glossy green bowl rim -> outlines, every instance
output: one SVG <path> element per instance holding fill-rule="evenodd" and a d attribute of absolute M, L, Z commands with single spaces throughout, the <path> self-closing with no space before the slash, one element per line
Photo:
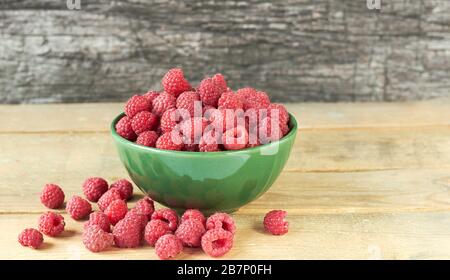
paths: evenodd
<path fill-rule="evenodd" d="M 112 122 L 110 127 L 112 136 L 118 141 L 126 145 L 129 145 L 135 148 L 150 151 L 154 153 L 170 155 L 184 156 L 189 157 L 212 157 L 222 155 L 231 155 L 251 153 L 255 153 L 260 152 L 261 149 L 266 148 L 270 146 L 279 145 L 289 140 L 290 138 L 294 137 L 298 129 L 298 124 L 294 116 L 289 113 L 290 120 L 289 123 L 291 127 L 289 133 L 282 138 L 278 141 L 265 144 L 259 146 L 232 151 L 206 152 L 175 151 L 173 150 L 164 150 L 145 146 L 137 144 L 124 138 L 117 134 L 115 127 L 116 123 L 126 114 L 122 112 L 122 113 L 115 117 Z"/>

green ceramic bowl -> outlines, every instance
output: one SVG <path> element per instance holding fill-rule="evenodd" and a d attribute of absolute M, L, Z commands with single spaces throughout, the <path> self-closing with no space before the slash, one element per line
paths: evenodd
<path fill-rule="evenodd" d="M 195 208 L 207 213 L 218 211 L 231 212 L 258 198 L 268 190 L 280 174 L 287 161 L 297 133 L 297 123 L 294 117 L 290 114 L 290 132 L 279 141 L 256 147 L 235 151 L 212 152 L 208 153 L 160 150 L 139 145 L 123 138 L 116 133 L 115 124 L 124 115 L 120 113 L 111 124 L 111 132 L 121 160 L 134 183 L 145 193 L 158 202 L 179 212 L 189 208 Z"/>

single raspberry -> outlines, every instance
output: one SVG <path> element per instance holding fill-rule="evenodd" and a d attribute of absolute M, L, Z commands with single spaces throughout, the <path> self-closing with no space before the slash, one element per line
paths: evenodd
<path fill-rule="evenodd" d="M 172 108 L 176 108 L 176 97 L 170 94 L 164 92 L 160 94 L 152 101 L 153 106 L 152 113 L 158 116 L 159 117 L 161 117 L 164 112 Z"/>
<path fill-rule="evenodd" d="M 25 229 L 20 233 L 18 237 L 18 241 L 22 246 L 26 247 L 30 247 L 34 249 L 36 249 L 40 247 L 43 242 L 43 235 L 37 230 L 32 228 L 28 228 L 26 229 Z"/>
<path fill-rule="evenodd" d="M 220 228 L 216 228 L 218 229 L 213 229 L 209 230 L 202 236 L 201 241 L 201 245 L 204 252 L 213 257 L 219 257 L 225 254 L 230 251 L 233 245 L 233 234 L 229 231 L 224 230 Z"/>
<path fill-rule="evenodd" d="M 132 248 L 137 247 L 140 245 L 142 237 L 142 228 L 140 222 L 136 220 L 126 219 L 121 219 L 114 227 L 112 233 L 114 237 L 114 241 L 116 246 L 120 248 Z"/>
<path fill-rule="evenodd" d="M 289 222 L 285 220 L 285 218 L 287 214 L 287 212 L 282 210 L 272 210 L 265 215 L 263 223 L 264 225 L 265 230 L 274 235 L 282 235 L 287 233 L 288 232 Z"/>
<path fill-rule="evenodd" d="M 122 200 L 122 195 L 119 189 L 115 188 L 111 188 L 106 192 L 104 193 L 98 201 L 97 205 L 101 211 L 105 211 L 109 204 L 116 200 Z"/>
<path fill-rule="evenodd" d="M 247 88 L 242 88 L 237 90 L 235 94 L 239 97 L 241 101 L 245 103 L 245 99 L 246 101 L 248 97 L 249 98 L 250 95 L 252 95 L 256 94 L 257 90 L 253 88 L 249 87 L 245 87 Z"/>
<path fill-rule="evenodd" d="M 125 116 L 124 116 L 117 122 L 115 127 L 117 134 L 118 134 L 122 137 L 128 140 L 133 141 L 135 140 L 137 136 L 136 135 L 132 128 L 131 124 L 131 120 L 129 117 Z"/>
<path fill-rule="evenodd" d="M 78 220 L 82 219 L 86 217 L 91 213 L 92 209 L 92 207 L 90 203 L 86 200 L 80 197 L 80 196 L 75 195 L 67 202 L 66 209 L 66 210 L 70 215 L 73 219 Z"/>
<path fill-rule="evenodd" d="M 237 126 L 237 127 L 229 129 L 223 134 L 222 143 L 225 149 L 230 150 L 237 150 L 245 148 L 247 145 L 249 136 L 247 131 L 245 127 L 243 126 Z"/>
<path fill-rule="evenodd" d="M 217 104 L 222 92 L 221 88 L 218 87 L 212 78 L 206 78 L 201 81 L 198 89 L 199 91 L 200 98 L 204 105 L 209 105 L 217 108 Z"/>
<path fill-rule="evenodd" d="M 258 91 L 254 93 L 250 93 L 245 100 L 243 100 L 244 105 L 244 109 L 247 110 L 251 108 L 256 109 L 267 109 L 270 104 L 270 100 L 266 93 L 264 92 Z"/>
<path fill-rule="evenodd" d="M 204 225 L 205 225 L 206 219 L 202 212 L 200 210 L 196 209 L 187 209 L 183 214 L 181 218 L 181 223 L 188 220 L 198 220 Z"/>
<path fill-rule="evenodd" d="M 87 249 L 93 252 L 98 252 L 106 250 L 114 244 L 114 238 L 112 234 L 105 231 L 98 225 L 91 225 L 85 229 L 82 235 L 82 239 L 84 244 Z"/>
<path fill-rule="evenodd" d="M 205 118 L 201 117 L 194 117 L 184 121 L 179 124 L 178 128 L 185 141 L 183 142 L 186 144 L 198 144 L 206 127 L 208 126 L 208 122 Z"/>
<path fill-rule="evenodd" d="M 46 212 L 39 217 L 38 226 L 39 231 L 44 234 L 50 236 L 56 236 L 63 232 L 64 230 L 65 225 L 64 218 L 63 216 L 57 213 L 53 212 Z"/>
<path fill-rule="evenodd" d="M 207 131 L 209 132 L 204 133 L 201 138 L 198 147 L 200 152 L 215 152 L 220 151 L 219 145 L 218 145 L 216 137 L 212 136 L 214 135 L 213 131 Z"/>
<path fill-rule="evenodd" d="M 107 191 L 108 191 L 108 185 L 107 181 L 101 178 L 97 177 L 93 177 L 86 179 L 86 180 L 83 185 L 83 192 L 88 200 L 92 202 L 97 202 L 103 194 Z"/>
<path fill-rule="evenodd" d="M 182 241 L 183 245 L 191 247 L 200 247 L 201 245 L 201 239 L 202 235 L 206 232 L 205 228 L 203 224 L 200 220 L 194 219 L 190 219 L 182 222 L 177 229 L 175 233 L 176 236 Z"/>
<path fill-rule="evenodd" d="M 149 147 L 154 147 L 156 146 L 156 142 L 159 137 L 158 133 L 157 133 L 154 131 L 145 131 L 139 135 L 136 141 L 137 144 Z"/>
<path fill-rule="evenodd" d="M 138 95 L 134 95 L 127 101 L 124 110 L 125 114 L 130 118 L 132 118 L 138 113 L 144 111 L 151 111 L 152 109 L 152 104 L 146 97 Z"/>
<path fill-rule="evenodd" d="M 212 78 L 212 79 L 221 92 L 223 92 L 227 91 L 228 88 L 227 83 L 223 75 L 219 73 L 216 73 Z"/>
<path fill-rule="evenodd" d="M 89 226 L 96 225 L 106 232 L 111 232 L 111 225 L 110 223 L 107 215 L 101 212 L 94 212 L 89 215 L 89 220 L 85 223 L 84 224 L 84 229 L 86 230 Z"/>
<path fill-rule="evenodd" d="M 125 179 L 121 179 L 117 181 L 110 185 L 110 189 L 117 189 L 119 192 L 122 200 L 127 200 L 131 198 L 133 194 L 133 188 L 132 183 Z"/>
<path fill-rule="evenodd" d="M 114 225 L 118 222 L 124 218 L 128 211 L 127 205 L 125 201 L 121 200 L 113 200 L 109 205 L 104 212 L 108 217 L 109 220 L 112 225 Z"/>
<path fill-rule="evenodd" d="M 150 220 L 155 210 L 154 205 L 154 201 L 149 197 L 147 196 L 137 201 L 134 210 L 135 208 L 138 212 L 139 213 L 144 215 Z"/>
<path fill-rule="evenodd" d="M 289 121 L 289 114 L 284 105 L 276 103 L 273 103 L 269 105 L 267 109 L 267 115 L 268 117 L 272 117 L 274 112 L 274 114 L 278 114 L 278 118 L 281 126 L 281 124 L 287 124 Z"/>
<path fill-rule="evenodd" d="M 236 230 L 236 227 L 234 221 L 232 217 L 226 213 L 219 213 L 221 212 L 213 214 L 209 217 L 208 218 L 206 222 L 206 228 L 207 230 L 216 229 L 223 229 L 230 232 L 234 234 Z"/>
<path fill-rule="evenodd" d="M 124 219 L 129 219 L 135 221 L 137 221 L 140 225 L 143 230 L 148 222 L 148 218 L 147 215 L 141 214 L 136 208 L 132 208 L 134 209 L 129 210 L 125 216 Z"/>
<path fill-rule="evenodd" d="M 272 120 L 270 117 L 266 117 L 259 122 L 258 129 L 259 141 L 263 144 L 276 141 L 280 139 L 282 137 L 282 133 L 280 129 L 279 123 L 272 124 Z"/>
<path fill-rule="evenodd" d="M 162 86 L 165 92 L 166 92 L 175 96 L 176 97 L 182 93 L 191 89 L 191 85 L 189 83 L 185 78 L 182 69 L 177 68 L 173 68 L 168 71 L 164 76 L 162 80 Z"/>
<path fill-rule="evenodd" d="M 227 91 L 222 94 L 218 101 L 218 108 L 221 109 L 232 109 L 234 110 L 243 108 L 243 103 L 238 95 L 235 94 L 231 91 Z"/>
<path fill-rule="evenodd" d="M 149 91 L 143 95 L 151 104 L 155 98 L 159 95 L 159 92 L 155 91 Z"/>
<path fill-rule="evenodd" d="M 169 227 L 168 223 L 165 222 L 161 220 L 150 220 L 145 227 L 144 238 L 149 245 L 151 246 L 155 246 L 155 244 L 160 237 L 166 234 L 172 233 L 172 232 Z"/>
<path fill-rule="evenodd" d="M 175 235 L 171 234 L 166 234 L 161 237 L 158 240 L 155 245 L 156 254 L 157 254 L 159 258 L 164 260 L 172 258 L 176 256 L 183 251 L 183 247 L 182 243 Z"/>
<path fill-rule="evenodd" d="M 183 140 L 179 132 L 173 131 L 171 132 L 165 133 L 159 137 L 156 143 L 156 148 L 166 150 L 178 150 L 178 151 L 182 150 L 183 146 Z"/>
<path fill-rule="evenodd" d="M 138 135 L 146 131 L 151 131 L 149 130 L 157 129 L 156 128 L 158 124 L 158 117 L 152 113 L 147 111 L 143 111 L 138 113 L 132 118 L 131 123 L 132 128 L 134 132 Z"/>
<path fill-rule="evenodd" d="M 188 92 L 184 92 L 178 96 L 176 103 L 176 108 L 182 110 L 186 110 L 192 117 L 194 116 L 195 106 L 198 106 L 198 111 L 199 111 L 198 115 L 202 111 L 202 107 L 199 94 L 197 92 L 193 91 L 186 91 Z"/>
<path fill-rule="evenodd" d="M 170 231 L 175 231 L 178 225 L 178 217 L 177 213 L 174 210 L 166 208 L 164 209 L 159 209 L 154 212 L 151 217 L 152 220 L 161 220 L 167 223 L 168 223 Z"/>
<path fill-rule="evenodd" d="M 161 129 L 164 133 L 169 132 L 170 132 L 176 128 L 179 123 L 186 119 L 190 119 L 190 116 L 186 111 L 184 115 L 182 111 L 175 108 L 173 108 L 164 112 L 160 119 Z"/>
<path fill-rule="evenodd" d="M 49 208 L 54 209 L 60 208 L 63 205 L 65 197 L 63 190 L 57 185 L 53 184 L 46 184 L 44 187 L 40 196 L 40 200 L 42 204 Z"/>

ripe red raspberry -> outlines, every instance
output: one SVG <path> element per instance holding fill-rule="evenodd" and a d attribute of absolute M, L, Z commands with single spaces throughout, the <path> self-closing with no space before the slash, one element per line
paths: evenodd
<path fill-rule="evenodd" d="M 84 222 L 84 227 L 85 231 L 89 226 L 95 225 L 98 226 L 103 230 L 106 232 L 110 232 L 111 230 L 111 226 L 108 218 L 107 215 L 101 212 L 94 212 L 90 214 L 89 219 L 85 224 Z"/>
<path fill-rule="evenodd" d="M 216 229 L 222 229 L 230 232 L 234 234 L 236 230 L 236 227 L 234 221 L 232 217 L 226 213 L 220 213 L 220 212 L 212 215 L 207 219 L 206 224 L 206 228 L 207 230 Z"/>
<path fill-rule="evenodd" d="M 125 116 L 124 116 L 117 122 L 115 127 L 117 134 L 118 134 L 122 137 L 128 140 L 133 141 L 135 140 L 137 136 L 136 135 L 132 128 L 131 124 L 131 120 L 129 117 Z"/>
<path fill-rule="evenodd" d="M 212 78 L 212 79 L 216 85 L 220 90 L 222 92 L 223 92 L 227 91 L 228 87 L 225 79 L 223 75 L 219 73 L 216 73 Z"/>
<path fill-rule="evenodd" d="M 285 220 L 285 218 L 287 214 L 287 212 L 282 210 L 272 210 L 265 215 L 263 223 L 264 225 L 265 230 L 274 235 L 282 235 L 288 232 L 289 222 Z"/>
<path fill-rule="evenodd" d="M 64 218 L 63 216 L 57 213 L 53 212 L 46 212 L 39 217 L 38 226 L 39 231 L 44 234 L 50 236 L 56 236 L 63 232 L 64 230 L 65 225 Z"/>
<path fill-rule="evenodd" d="M 124 218 L 128 211 L 127 205 L 125 201 L 121 200 L 113 200 L 109 205 L 104 212 L 107 216 L 111 224 L 114 225 L 118 222 Z"/>
<path fill-rule="evenodd" d="M 216 109 L 209 114 L 204 117 L 209 121 L 211 126 L 214 127 L 215 131 L 220 132 L 224 132 L 229 129 L 236 127 L 238 125 L 244 125 L 245 123 L 244 113 L 242 110 L 220 109 Z"/>
<path fill-rule="evenodd" d="M 138 113 L 132 118 L 131 123 L 132 128 L 134 132 L 138 135 L 146 131 L 150 131 L 156 128 L 158 124 L 158 120 L 157 116 L 150 112 L 146 111 L 143 111 Z"/>
<path fill-rule="evenodd" d="M 205 133 L 204 133 L 200 140 L 198 147 L 200 152 L 213 152 L 220 151 L 219 145 L 218 145 L 216 137 L 212 136 L 214 135 L 213 131 L 209 131 Z"/>
<path fill-rule="evenodd" d="M 206 127 L 208 126 L 208 122 L 205 118 L 201 117 L 195 117 L 182 121 L 184 122 L 181 122 L 178 128 L 180 132 L 183 137 L 185 144 L 198 144 Z"/>
<path fill-rule="evenodd" d="M 172 233 L 167 223 L 161 220 L 151 220 L 145 227 L 144 238 L 149 245 L 151 246 L 155 246 L 155 244 L 160 237 L 166 234 Z"/>
<path fill-rule="evenodd" d="M 152 220 L 161 220 L 167 223 L 168 223 L 170 231 L 175 231 L 178 225 L 178 217 L 177 213 L 174 210 L 166 208 L 164 209 L 159 209 L 154 212 L 151 217 Z"/>
<path fill-rule="evenodd" d="M 267 109 L 267 115 L 268 117 L 272 117 L 272 113 L 278 114 L 278 118 L 280 123 L 280 127 L 283 124 L 287 124 L 289 121 L 289 115 L 284 105 L 276 103 L 273 103 L 269 105 Z"/>
<path fill-rule="evenodd" d="M 222 143 L 225 149 L 230 150 L 237 150 L 245 148 L 247 145 L 249 136 L 247 131 L 245 127 L 243 126 L 237 126 L 237 127 L 229 129 L 223 134 Z"/>
<path fill-rule="evenodd" d="M 166 92 L 175 96 L 176 97 L 182 93 L 191 89 L 191 85 L 189 83 L 185 78 L 182 69 L 177 68 L 173 68 L 168 71 L 165 75 L 162 80 L 162 86 L 165 92 Z"/>
<path fill-rule="evenodd" d="M 60 208 L 64 202 L 65 195 L 61 188 L 57 185 L 53 184 L 46 184 L 44 187 L 40 196 L 40 200 L 42 204 L 49 208 L 54 209 Z"/>
<path fill-rule="evenodd" d="M 142 230 L 140 222 L 136 220 L 126 219 L 122 219 L 114 226 L 112 234 L 113 234 L 114 238 L 115 245 L 120 248 L 133 248 L 139 246 L 142 238 Z"/>
<path fill-rule="evenodd" d="M 134 209 L 129 210 L 125 216 L 124 219 L 129 219 L 135 221 L 139 223 L 143 230 L 148 222 L 148 218 L 147 215 L 141 214 L 136 208 L 132 208 Z"/>
<path fill-rule="evenodd" d="M 201 100 L 202 101 L 204 105 L 209 105 L 217 108 L 217 104 L 222 92 L 221 88 L 219 88 L 212 78 L 206 78 L 201 81 L 198 89 Z"/>
<path fill-rule="evenodd" d="M 218 257 L 222 256 L 228 252 L 229 252 L 233 245 L 233 234 L 229 231 L 224 230 L 220 228 L 216 228 L 218 229 L 213 229 L 209 230 L 202 236 L 201 241 L 201 245 L 204 252 L 213 257 Z"/>
<path fill-rule="evenodd" d="M 159 117 L 161 117 L 164 112 L 172 108 L 176 108 L 176 97 L 170 94 L 164 92 L 160 94 L 152 101 L 153 106 L 152 113 L 158 116 Z"/>
<path fill-rule="evenodd" d="M 73 219 L 78 220 L 82 219 L 86 217 L 91 213 L 92 209 L 92 207 L 90 203 L 86 200 L 76 195 L 75 195 L 67 202 L 66 209 L 66 210 L 70 215 Z"/>
<path fill-rule="evenodd" d="M 164 112 L 160 120 L 161 128 L 162 132 L 167 133 L 165 132 L 170 132 L 176 128 L 178 124 L 184 120 L 185 119 L 189 119 L 190 115 L 187 114 L 183 115 L 181 111 L 175 108 L 173 108 Z"/>
<path fill-rule="evenodd" d="M 116 200 L 122 200 L 122 195 L 120 191 L 116 188 L 111 188 L 100 197 L 102 198 L 99 199 L 97 204 L 99 208 L 101 211 L 105 211 L 109 205 L 111 203 Z"/>
<path fill-rule="evenodd" d="M 144 215 L 150 220 L 155 210 L 154 205 L 154 201 L 149 197 L 147 196 L 137 201 L 134 210 L 135 208 L 138 212 L 139 213 Z"/>
<path fill-rule="evenodd" d="M 129 118 L 133 118 L 137 113 L 144 111 L 151 111 L 152 109 L 152 104 L 148 99 L 143 96 L 138 95 L 134 95 L 127 101 L 124 110 L 125 113 Z"/>
<path fill-rule="evenodd" d="M 157 141 L 155 146 L 159 149 L 170 150 L 178 150 L 178 151 L 182 150 L 183 146 L 184 146 L 182 137 L 181 136 L 178 132 L 174 131 L 166 133 L 165 133 L 159 137 Z"/>
<path fill-rule="evenodd" d="M 258 109 L 267 109 L 270 104 L 270 100 L 266 93 L 261 91 L 257 91 L 256 93 L 252 93 L 248 95 L 246 99 L 244 101 L 244 109 L 247 110 L 251 108 Z"/>
<path fill-rule="evenodd" d="M 243 104 L 239 96 L 235 94 L 231 91 L 227 91 L 229 92 L 224 92 L 221 96 L 218 101 L 218 108 L 221 109 L 232 109 L 234 110 L 243 108 Z"/>
<path fill-rule="evenodd" d="M 175 233 L 176 236 L 182 241 L 183 245 L 191 247 L 200 247 L 201 245 L 201 238 L 206 231 L 204 226 L 202 222 L 200 220 L 196 219 L 190 219 L 182 222 L 177 229 Z"/>
<path fill-rule="evenodd" d="M 282 136 L 284 136 L 289 133 L 290 129 L 289 130 L 288 124 L 280 124 L 280 128 Z"/>
<path fill-rule="evenodd" d="M 125 179 L 121 179 L 117 181 L 110 185 L 110 189 L 117 189 L 119 192 L 122 200 L 127 200 L 131 198 L 133 194 L 133 188 L 132 183 Z"/>
<path fill-rule="evenodd" d="M 171 234 L 166 234 L 159 238 L 155 245 L 155 251 L 159 258 L 164 260 L 172 258 L 176 256 L 183 251 L 183 247 L 182 243 L 175 235 Z"/>
<path fill-rule="evenodd" d="M 83 192 L 88 200 L 92 202 L 97 202 L 100 198 L 108 189 L 108 183 L 104 179 L 97 177 L 93 177 L 86 179 L 86 180 L 83 185 Z"/>
<path fill-rule="evenodd" d="M 114 239 L 112 234 L 105 231 L 98 225 L 91 225 L 85 229 L 82 235 L 82 239 L 84 244 L 87 249 L 93 252 L 98 252 L 106 250 L 114 244 Z"/>
<path fill-rule="evenodd" d="M 198 113 L 199 115 L 202 111 L 202 107 L 199 94 L 197 92 L 193 91 L 186 91 L 188 92 L 184 92 L 178 96 L 176 103 L 176 105 L 177 109 L 182 110 L 186 110 L 192 117 L 194 116 L 195 106 L 198 106 Z"/>
<path fill-rule="evenodd" d="M 235 94 L 240 98 L 240 100 L 244 102 L 245 104 L 245 100 L 251 95 L 252 95 L 256 94 L 257 90 L 253 88 L 249 87 L 245 87 L 247 88 L 242 88 L 237 90 Z"/>
<path fill-rule="evenodd" d="M 187 209 L 183 214 L 181 218 L 181 223 L 188 220 L 196 220 L 200 221 L 203 225 L 205 225 L 206 219 L 202 212 L 197 209 Z"/>
<path fill-rule="evenodd" d="M 159 95 L 159 92 L 155 91 L 149 91 L 143 95 L 151 104 L 155 98 Z"/>
<path fill-rule="evenodd" d="M 22 246 L 26 247 L 30 247 L 34 249 L 36 249 L 40 247 L 43 242 L 43 235 L 37 230 L 32 228 L 28 228 L 26 229 L 25 229 L 20 233 L 18 237 L 18 241 Z"/>
<path fill-rule="evenodd" d="M 149 147 L 154 147 L 156 146 L 156 142 L 159 137 L 159 135 L 154 131 L 145 131 L 139 135 L 136 141 L 137 144 Z"/>
<path fill-rule="evenodd" d="M 280 129 L 279 123 L 274 123 L 276 124 L 272 125 L 272 121 L 270 117 L 265 117 L 267 118 L 262 119 L 258 126 L 258 129 L 259 141 L 263 144 L 279 140 L 282 136 L 282 133 Z"/>

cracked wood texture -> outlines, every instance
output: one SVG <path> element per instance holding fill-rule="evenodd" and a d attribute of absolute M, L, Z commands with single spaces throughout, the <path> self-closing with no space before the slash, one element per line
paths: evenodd
<path fill-rule="evenodd" d="M 365 1 L 344 0 L 228 1 L 161 0 L 155 1 L 133 0 L 105 1 L 81 0 L 81 10 L 67 10 L 66 1 L 54 0 L 0 0 L 0 103 L 34 103 L 108 101 L 124 100 L 133 93 L 160 88 L 160 79 L 169 68 L 176 66 L 183 67 L 188 78 L 196 84 L 205 74 L 224 73 L 233 89 L 249 85 L 265 90 L 277 101 L 385 101 L 422 99 L 450 95 L 450 2 L 446 0 L 383 0 L 380 11 L 368 10 Z"/>

